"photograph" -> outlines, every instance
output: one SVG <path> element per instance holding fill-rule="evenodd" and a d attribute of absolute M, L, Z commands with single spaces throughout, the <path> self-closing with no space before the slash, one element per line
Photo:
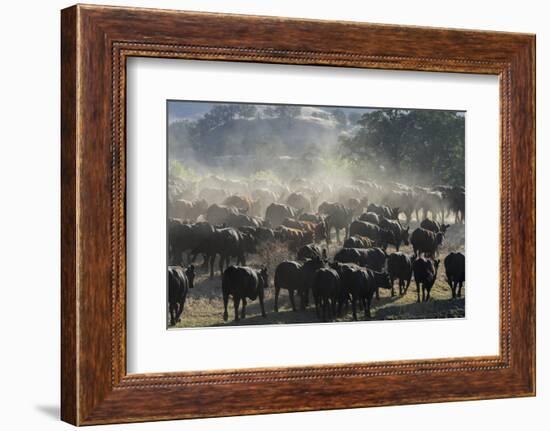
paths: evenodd
<path fill-rule="evenodd" d="M 217 327 L 221 326 L 450 318 L 465 318 L 465 112 L 444 110 L 167 100 L 167 328 Z"/>

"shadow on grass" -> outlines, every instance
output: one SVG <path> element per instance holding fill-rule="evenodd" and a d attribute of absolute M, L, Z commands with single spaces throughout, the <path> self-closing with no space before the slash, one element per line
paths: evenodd
<path fill-rule="evenodd" d="M 465 301 L 463 297 L 458 299 L 440 300 L 431 300 L 428 302 L 413 303 L 393 306 L 389 306 L 378 309 L 375 314 L 374 320 L 392 320 L 415 319 L 442 318 L 460 318 L 465 316 Z"/>
<path fill-rule="evenodd" d="M 277 324 L 317 323 L 319 322 L 314 309 L 310 308 L 306 310 L 298 310 L 295 312 L 291 310 L 280 310 L 276 313 L 269 309 L 266 308 L 266 317 L 262 317 L 261 315 L 254 315 L 250 316 L 248 306 L 247 307 L 247 315 L 245 319 L 241 319 L 237 322 L 233 321 L 234 315 L 233 308 L 229 309 L 228 306 L 229 319 L 227 322 L 211 325 L 214 326 L 233 326 L 254 325 Z"/>

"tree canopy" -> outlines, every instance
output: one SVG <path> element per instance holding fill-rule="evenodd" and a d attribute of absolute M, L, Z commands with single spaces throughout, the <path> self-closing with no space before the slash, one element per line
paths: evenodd
<path fill-rule="evenodd" d="M 170 155 L 177 158 L 185 148 L 192 150 L 197 158 L 205 163 L 209 163 L 213 157 L 237 154 L 267 158 L 279 155 L 290 155 L 294 157 L 324 158 L 339 159 L 355 175 L 411 183 L 431 185 L 439 184 L 464 185 L 465 163 L 465 116 L 463 112 L 435 110 L 406 109 L 340 108 L 305 110 L 298 106 L 278 105 L 231 104 L 219 103 L 199 118 L 188 119 L 171 123 L 169 130 Z"/>
<path fill-rule="evenodd" d="M 357 121 L 358 131 L 353 134 L 340 136 L 340 144 L 343 157 L 349 159 L 358 165 L 365 165 L 396 180 L 406 178 L 420 183 L 464 185 L 465 158 L 464 160 L 465 122 L 464 113 L 451 111 L 384 109 L 363 114 Z"/>

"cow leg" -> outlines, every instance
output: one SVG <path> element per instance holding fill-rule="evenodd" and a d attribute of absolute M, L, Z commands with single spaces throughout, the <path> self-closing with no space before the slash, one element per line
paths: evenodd
<path fill-rule="evenodd" d="M 203 259 L 202 268 L 204 271 L 208 271 L 208 267 L 209 257 L 205 252 L 203 255 Z"/>
<path fill-rule="evenodd" d="M 175 317 L 176 312 L 175 308 L 176 304 L 171 303 L 169 304 L 170 318 L 170 322 L 171 326 L 174 326 L 176 324 Z"/>
<path fill-rule="evenodd" d="M 262 317 L 267 317 L 265 310 L 264 303 L 264 293 L 262 288 L 258 288 L 260 289 L 259 294 L 259 300 L 261 311 Z"/>
<path fill-rule="evenodd" d="M 367 298 L 363 296 L 363 297 L 360 298 L 360 303 L 363 309 L 364 313 L 364 317 L 366 320 L 367 316 L 367 308 L 366 301 L 367 303 Z"/>
<path fill-rule="evenodd" d="M 458 297 L 461 297 L 462 296 L 462 292 L 463 282 L 459 282 L 458 285 Z"/>
<path fill-rule="evenodd" d="M 184 303 L 185 299 L 181 299 L 183 300 L 177 304 L 176 321 L 176 323 L 179 323 L 181 320 L 181 316 L 183 312 Z"/>
<path fill-rule="evenodd" d="M 291 303 L 292 309 L 295 313 L 296 309 L 294 297 L 294 289 L 289 289 L 288 291 L 290 303 Z M 301 305 L 303 305 L 303 297 L 301 297 Z"/>
<path fill-rule="evenodd" d="M 314 295 L 315 301 L 315 309 L 317 317 L 320 318 L 320 311 L 321 301 L 319 296 L 318 295 Z"/>
<path fill-rule="evenodd" d="M 246 306 L 247 304 L 246 299 L 244 296 L 242 299 L 242 303 L 241 318 L 244 319 L 246 315 Z"/>
<path fill-rule="evenodd" d="M 224 267 L 224 261 L 226 261 L 226 259 L 229 263 L 230 257 L 231 256 L 220 255 L 219 265 L 220 275 L 221 276 L 223 275 Z"/>
<path fill-rule="evenodd" d="M 356 321 L 357 321 L 356 306 L 356 297 L 354 296 L 352 296 L 352 310 L 353 320 Z"/>
<path fill-rule="evenodd" d="M 420 284 L 419 282 L 415 280 L 416 285 L 417 289 L 417 301 L 418 303 L 421 302 L 420 299 Z"/>
<path fill-rule="evenodd" d="M 331 319 L 334 320 L 336 319 L 337 315 L 337 298 L 336 296 L 332 296 L 334 297 L 330 298 L 331 308 Z"/>
<path fill-rule="evenodd" d="M 214 278 L 214 266 L 215 262 L 216 254 L 213 254 L 210 258 L 210 278 Z"/>
<path fill-rule="evenodd" d="M 238 310 L 240 299 L 236 294 L 233 298 L 234 304 L 235 321 L 239 321 L 239 315 Z"/>
<path fill-rule="evenodd" d="M 224 291 L 223 292 L 223 297 L 224 309 L 223 320 L 226 321 L 228 320 L 228 315 L 227 308 L 229 295 L 228 292 Z"/>
<path fill-rule="evenodd" d="M 301 311 L 306 310 L 306 309 L 309 304 L 309 290 L 308 288 L 304 288 L 301 292 Z"/>
<path fill-rule="evenodd" d="M 392 276 L 391 281 L 391 296 L 393 297 L 395 296 L 394 287 L 394 282 L 395 280 Z M 401 293 L 401 288 L 400 290 L 400 295 Z"/>
<path fill-rule="evenodd" d="M 346 312 L 348 308 L 348 304 L 346 299 L 344 295 L 340 295 L 340 297 L 338 297 L 338 308 L 337 315 L 340 316 L 342 315 L 342 309 L 345 303 L 346 307 Z"/>
<path fill-rule="evenodd" d="M 277 285 L 275 285 L 275 289 L 274 304 L 274 312 L 278 312 L 278 300 L 280 291 L 280 287 Z"/>
<path fill-rule="evenodd" d="M 368 295 L 370 296 L 367 296 L 366 301 L 365 314 L 366 318 L 370 319 L 371 317 L 370 307 L 371 308 L 372 295 Z"/>
<path fill-rule="evenodd" d="M 380 300 L 379 289 L 379 287 L 376 287 L 376 292 L 375 290 L 376 295 L 376 299 L 379 300 Z"/>

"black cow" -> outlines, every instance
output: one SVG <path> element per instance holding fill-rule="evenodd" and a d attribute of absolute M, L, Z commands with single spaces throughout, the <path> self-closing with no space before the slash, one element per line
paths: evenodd
<path fill-rule="evenodd" d="M 329 213 L 325 219 L 326 230 L 327 240 L 328 245 L 331 241 L 331 232 L 333 228 L 336 233 L 336 239 L 337 243 L 340 243 L 340 230 L 344 229 L 345 233 L 344 237 L 347 237 L 349 233 L 349 226 L 352 220 L 353 216 L 353 211 L 340 205 L 334 207 L 331 213 Z"/>
<path fill-rule="evenodd" d="M 397 252 L 389 255 L 387 265 L 387 267 L 391 282 L 391 295 L 394 296 L 394 281 L 398 279 L 399 287 L 399 294 L 402 295 L 406 294 L 411 281 L 413 271 L 411 259 L 405 254 L 401 252 Z"/>
<path fill-rule="evenodd" d="M 373 240 L 378 247 L 386 248 L 388 244 L 395 244 L 396 240 L 393 232 L 386 229 L 383 229 L 376 225 L 375 224 L 358 220 L 354 220 L 351 224 L 349 230 L 349 236 L 365 236 Z"/>
<path fill-rule="evenodd" d="M 316 273 L 313 283 L 312 290 L 315 301 L 315 307 L 317 315 L 323 321 L 336 318 L 336 309 L 338 300 L 341 295 L 341 289 L 340 278 L 336 270 L 330 268 L 321 268 Z"/>
<path fill-rule="evenodd" d="M 264 306 L 264 289 L 268 287 L 268 276 L 266 268 L 256 270 L 248 267 L 231 265 L 225 270 L 222 277 L 222 291 L 224 306 L 223 320 L 227 322 L 228 316 L 227 307 L 229 295 L 233 297 L 235 316 L 235 321 L 239 321 L 239 311 L 238 313 L 239 304 L 242 300 L 241 318 L 244 319 L 246 315 L 247 298 L 252 301 L 259 299 L 262 317 L 266 317 Z"/>
<path fill-rule="evenodd" d="M 324 261 L 317 257 L 312 258 L 314 259 L 309 259 L 302 263 L 291 261 L 284 261 L 279 264 L 275 270 L 274 283 L 275 291 L 274 310 L 278 313 L 278 301 L 280 290 L 284 289 L 289 291 L 289 298 L 293 311 L 296 311 L 294 296 L 296 292 L 300 297 L 300 309 L 305 310 L 308 304 L 309 294 L 316 271 L 325 265 Z"/>
<path fill-rule="evenodd" d="M 295 218 L 298 213 L 296 209 L 288 205 L 276 203 L 272 203 L 267 207 L 265 216 L 265 220 L 269 223 L 271 227 L 276 227 L 282 224 L 285 218 Z"/>
<path fill-rule="evenodd" d="M 383 205 L 377 205 L 373 203 L 370 203 L 367 208 L 367 212 L 371 212 L 375 213 L 380 216 L 390 219 L 395 220 L 397 220 L 399 215 L 399 208 L 391 208 L 387 206 Z"/>
<path fill-rule="evenodd" d="M 334 261 L 342 263 L 354 263 L 361 266 L 367 267 L 376 271 L 381 271 L 384 267 L 386 259 L 386 254 L 382 249 L 378 248 L 363 249 L 355 248 L 342 248 L 334 255 Z"/>
<path fill-rule="evenodd" d="M 181 265 L 183 260 L 183 252 L 191 252 L 188 256 L 187 261 L 190 262 L 194 261 L 196 254 L 192 251 L 209 240 L 214 232 L 215 228 L 209 223 L 205 222 L 201 222 L 193 224 L 188 224 L 182 223 L 173 219 L 169 221 L 168 238 L 170 254 L 170 262 L 175 265 Z"/>
<path fill-rule="evenodd" d="M 450 210 L 455 212 L 455 223 L 464 223 L 465 219 L 465 192 L 464 187 L 457 186 L 453 188 L 450 198 Z"/>
<path fill-rule="evenodd" d="M 216 256 L 220 256 L 219 262 L 220 276 L 223 272 L 224 265 L 229 266 L 231 257 L 236 257 L 237 261 L 237 265 L 246 265 L 246 261 L 245 257 L 246 253 L 255 253 L 257 242 L 253 235 L 241 232 L 234 228 L 216 228 L 210 238 L 194 250 L 194 254 L 201 252 L 205 253 L 209 261 L 210 271 L 210 277 L 214 278 L 214 264 Z"/>
<path fill-rule="evenodd" d="M 341 289 L 340 298 L 351 297 L 353 320 L 357 320 L 357 301 L 361 304 L 365 313 L 365 318 L 371 318 L 370 309 L 373 297 L 376 290 L 376 283 L 372 272 L 354 264 L 333 262 L 330 266 L 337 271 L 340 277 Z"/>
<path fill-rule="evenodd" d="M 417 288 L 417 302 L 420 302 L 420 285 L 422 285 L 422 302 L 430 300 L 430 292 L 432 287 L 436 280 L 439 263 L 441 261 L 419 257 L 414 260 L 412 264 L 415 281 Z"/>
<path fill-rule="evenodd" d="M 444 234 L 446 233 L 446 230 L 451 226 L 448 224 L 440 223 L 440 222 L 425 218 L 422 222 L 421 221 L 420 227 L 435 233 L 439 233 L 440 232 Z"/>
<path fill-rule="evenodd" d="M 217 225 L 226 223 L 228 219 L 231 215 L 235 215 L 239 214 L 238 209 L 232 206 L 220 205 L 216 204 L 212 204 L 206 211 L 206 220 L 212 224 Z"/>
<path fill-rule="evenodd" d="M 179 266 L 168 266 L 168 298 L 170 318 L 170 325 L 173 326 L 180 321 L 186 299 L 189 289 L 193 287 L 195 273 L 194 272 L 194 266 L 190 265 L 185 271 Z"/>
<path fill-rule="evenodd" d="M 344 205 L 338 202 L 329 202 L 325 201 L 320 204 L 318 208 L 318 213 L 324 215 L 328 215 L 341 210 L 345 209 Z"/>
<path fill-rule="evenodd" d="M 368 212 L 364 213 L 359 216 L 359 220 L 362 221 L 368 222 L 377 225 L 379 225 L 380 221 L 380 216 L 377 214 L 373 212 Z"/>
<path fill-rule="evenodd" d="M 444 238 L 444 234 L 440 232 L 436 233 L 430 231 L 423 228 L 416 228 L 411 235 L 410 241 L 413 247 L 414 252 L 415 256 L 419 256 L 420 254 L 424 253 L 431 257 L 435 257 L 436 253 L 438 252 L 438 248 L 442 243 Z"/>
<path fill-rule="evenodd" d="M 371 248 L 375 246 L 374 241 L 373 241 L 367 237 L 356 235 L 345 239 L 343 245 L 344 248 Z"/>
<path fill-rule="evenodd" d="M 289 298 L 293 311 L 296 311 L 294 296 L 296 290 L 302 299 L 303 298 L 302 293 L 304 286 L 303 280 L 304 276 L 303 271 L 303 264 L 295 261 L 283 261 L 277 266 L 274 277 L 275 296 L 274 303 L 274 311 L 278 313 L 278 299 L 281 288 L 288 290 Z"/>
<path fill-rule="evenodd" d="M 321 215 L 319 215 L 311 213 L 303 213 L 299 215 L 298 220 L 303 221 L 305 221 L 315 223 L 319 223 L 324 221 L 324 217 Z"/>
<path fill-rule="evenodd" d="M 238 228 L 239 232 L 246 233 L 252 236 L 257 244 L 258 245 L 275 241 L 275 231 L 272 229 L 264 227 L 259 227 L 243 226 Z"/>
<path fill-rule="evenodd" d="M 393 241 L 392 246 L 393 244 L 398 252 L 402 241 L 405 246 L 409 245 L 409 227 L 403 228 L 398 220 L 391 220 L 384 217 L 380 217 L 379 228 L 387 230 L 393 233 Z"/>
<path fill-rule="evenodd" d="M 227 216 L 225 223 L 229 227 L 233 227 L 237 228 L 244 227 L 258 227 L 262 226 L 263 222 L 262 218 L 247 215 L 243 214 L 231 214 Z"/>
<path fill-rule="evenodd" d="M 324 259 L 328 258 L 327 257 L 327 252 L 325 248 L 321 249 L 321 247 L 315 244 L 311 243 L 312 244 L 307 244 L 299 248 L 297 254 L 297 258 L 300 262 L 308 259 L 312 259 L 316 257 Z"/>
<path fill-rule="evenodd" d="M 450 252 L 444 260 L 444 264 L 448 283 L 452 293 L 452 298 L 461 297 L 463 284 L 465 280 L 465 258 L 464 254 L 457 252 Z"/>
<path fill-rule="evenodd" d="M 199 216 L 205 214 L 208 207 L 207 201 L 203 199 L 193 201 L 189 201 L 184 199 L 177 199 L 171 202 L 169 214 L 173 216 L 182 220 L 196 221 Z"/>
<path fill-rule="evenodd" d="M 298 192 L 292 192 L 287 198 L 286 203 L 301 212 L 307 212 L 311 211 L 311 200 L 302 193 Z"/>
<path fill-rule="evenodd" d="M 372 279 L 375 287 L 377 300 L 381 299 L 380 298 L 379 293 L 379 288 L 390 289 L 392 288 L 392 284 L 389 275 L 386 271 L 375 271 L 371 269 L 367 269 L 368 274 Z"/>

